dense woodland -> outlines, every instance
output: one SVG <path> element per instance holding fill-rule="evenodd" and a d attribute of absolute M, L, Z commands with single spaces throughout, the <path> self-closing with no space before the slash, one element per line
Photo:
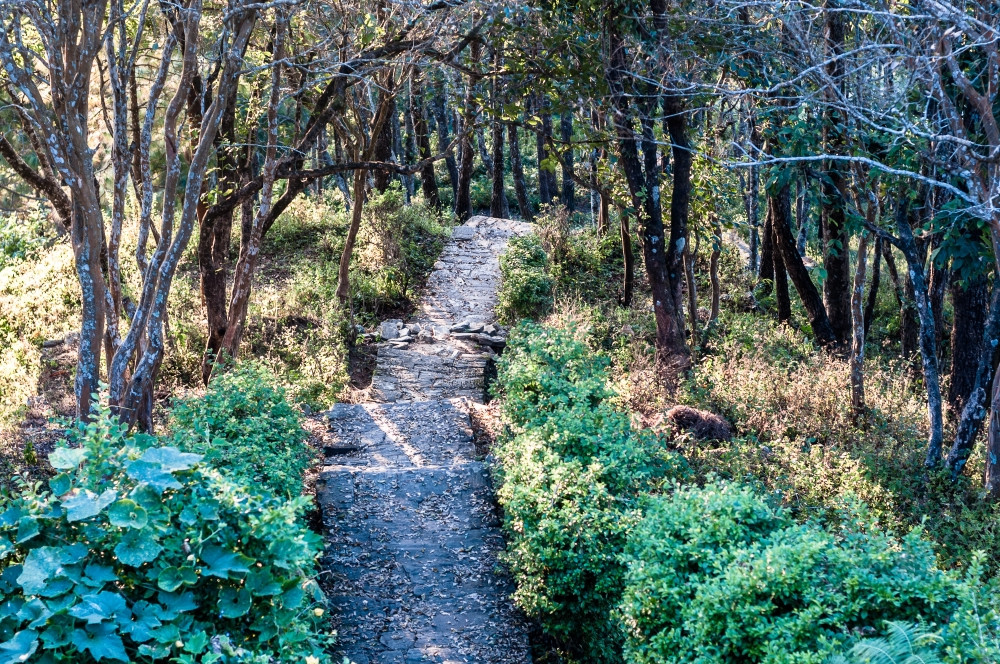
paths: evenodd
<path fill-rule="evenodd" d="M 407 318 L 453 227 L 477 215 L 532 221 L 533 233 L 513 240 L 500 260 L 498 319 L 510 332 L 475 423 L 489 450 L 517 603 L 532 622 L 534 659 L 544 662 L 990 663 L 1000 661 L 1000 5 L 986 0 L 861 0 L 435 1 L 0 0 L 0 662 L 331 662 L 337 643 L 322 590 L 322 535 L 312 522 L 316 414 L 337 402 L 365 402 L 382 321 Z"/>

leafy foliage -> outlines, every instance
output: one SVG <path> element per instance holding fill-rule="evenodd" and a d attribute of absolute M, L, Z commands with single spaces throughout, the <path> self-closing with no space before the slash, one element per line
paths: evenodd
<path fill-rule="evenodd" d="M 750 489 L 730 484 L 711 484 L 703 488 L 677 487 L 672 495 L 653 500 L 644 520 L 634 530 L 629 540 L 627 581 L 622 610 L 628 629 L 627 656 L 630 662 L 645 663 L 713 661 L 717 662 L 820 663 L 856 630 L 875 627 L 884 620 L 945 621 L 954 605 L 956 578 L 936 567 L 932 548 L 915 530 L 900 540 L 873 529 L 846 528 L 836 534 L 815 523 L 793 524 L 784 510 L 772 507 Z"/>
<path fill-rule="evenodd" d="M 204 455 L 206 461 L 249 486 L 260 486 L 282 497 L 297 497 L 302 491 L 302 477 L 312 458 L 311 448 L 305 443 L 307 434 L 301 425 L 299 412 L 286 401 L 285 393 L 271 373 L 259 365 L 245 362 L 215 377 L 203 396 L 176 400 L 171 410 L 171 440 L 179 449 Z"/>
<path fill-rule="evenodd" d="M 886 624 L 887 637 L 865 639 L 855 644 L 846 655 L 835 655 L 828 660 L 828 664 L 941 664 L 941 660 L 937 655 L 934 647 L 940 640 L 940 636 L 919 625 L 889 620 Z"/>
<path fill-rule="evenodd" d="M 299 516 L 309 501 L 304 497 L 285 502 L 226 478 L 202 461 L 202 456 L 159 445 L 150 437 L 129 437 L 105 409 L 79 436 L 80 447 L 56 449 L 49 462 L 59 472 L 44 489 L 40 484 L 25 486 L 18 496 L 0 503 L 0 558 L 5 563 L 0 579 L 0 662 L 84 662 L 102 661 L 241 662 L 260 663 L 318 661 L 329 638 L 322 634 L 322 594 L 312 577 L 321 542 L 301 524 Z"/>
<path fill-rule="evenodd" d="M 676 468 L 676 462 L 652 436 L 633 433 L 628 416 L 615 409 L 609 400 L 613 393 L 606 387 L 606 359 L 593 355 L 584 344 L 563 332 L 524 324 L 516 330 L 500 364 L 500 384 L 505 392 L 504 415 L 512 430 L 498 450 L 500 479 L 499 500 L 504 509 L 508 548 L 506 560 L 519 584 L 515 599 L 550 632 L 599 661 L 614 661 L 620 651 L 621 633 L 612 614 L 622 590 L 624 569 L 620 558 L 628 531 L 639 518 L 638 496 Z"/>
<path fill-rule="evenodd" d="M 497 313 L 501 320 L 513 322 L 523 318 L 536 319 L 548 313 L 552 305 L 553 280 L 547 271 L 548 258 L 538 237 L 533 235 L 520 238 L 512 238 L 508 244 L 507 249 L 500 259 L 501 283 L 498 295 Z"/>

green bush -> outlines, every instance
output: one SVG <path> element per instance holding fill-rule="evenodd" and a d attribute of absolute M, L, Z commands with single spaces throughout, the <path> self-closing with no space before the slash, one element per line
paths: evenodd
<path fill-rule="evenodd" d="M 302 427 L 299 412 L 287 402 L 284 391 L 270 372 L 255 363 L 242 363 L 214 377 L 203 396 L 175 400 L 170 413 L 171 442 L 182 450 L 204 455 L 207 462 L 249 486 L 263 487 L 281 497 L 293 497 L 301 494 L 303 474 L 312 460 L 312 450 L 305 442 L 307 434 Z"/>
<path fill-rule="evenodd" d="M 508 547 L 505 559 L 517 582 L 516 599 L 528 614 L 540 620 L 546 630 L 595 661 L 615 661 L 621 650 L 622 633 L 612 613 L 622 593 L 624 568 L 620 560 L 629 528 L 640 518 L 638 497 L 674 468 L 674 460 L 652 436 L 633 433 L 628 416 L 614 409 L 609 402 L 612 393 L 606 388 L 605 358 L 594 356 L 585 345 L 563 332 L 524 324 L 515 330 L 499 366 L 499 383 L 505 394 L 504 417 L 511 430 L 496 450 L 500 462 L 498 498 L 504 509 Z"/>
<path fill-rule="evenodd" d="M 58 473 L 44 490 L 41 484 L 24 485 L 18 496 L 0 501 L 0 598 L 0 663 L 125 661 L 295 663 L 320 661 L 330 636 L 322 634 L 323 596 L 313 578 L 321 543 L 298 519 L 309 499 L 278 500 L 223 477 L 197 455 L 158 445 L 151 437 L 128 437 L 106 410 L 80 435 L 80 448 L 58 448 L 48 459 Z"/>
<path fill-rule="evenodd" d="M 502 321 L 513 322 L 523 318 L 536 319 L 546 314 L 551 309 L 553 300 L 552 293 L 553 281 L 547 272 L 547 257 L 538 237 L 534 235 L 512 238 L 500 260 L 501 282 L 498 294 L 497 314 Z"/>
<path fill-rule="evenodd" d="M 764 499 L 747 488 L 729 484 L 710 484 L 704 488 L 677 487 L 673 495 L 652 499 L 644 520 L 631 533 L 626 557 L 628 568 L 622 611 L 627 630 L 626 659 L 637 664 L 700 662 L 821 664 L 855 634 L 880 629 L 884 620 L 946 622 L 957 604 L 958 578 L 937 568 L 933 550 L 916 529 L 901 540 L 872 529 L 854 527 L 833 533 L 814 523 L 793 524 L 784 509 L 771 507 Z"/>
<path fill-rule="evenodd" d="M 16 216 L 6 216 L 0 215 L 0 269 L 20 261 L 33 259 L 38 256 L 40 252 L 54 240 L 51 223 L 46 220 L 47 211 L 40 206 L 23 218 Z"/>

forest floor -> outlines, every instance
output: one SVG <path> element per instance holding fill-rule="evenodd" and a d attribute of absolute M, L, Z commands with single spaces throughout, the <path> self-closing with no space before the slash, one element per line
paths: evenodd
<path fill-rule="evenodd" d="M 503 664 L 530 662 L 528 624 L 510 599 L 511 580 L 498 571 L 497 556 L 504 544 L 484 462 L 474 443 L 469 409 L 484 400 L 486 370 L 504 332 L 492 321 L 499 276 L 498 258 L 510 236 L 529 232 L 528 224 L 477 216 L 453 232 L 428 281 L 424 297 L 410 322 L 384 321 L 370 393 L 375 402 L 338 405 L 323 415 L 330 429 L 317 491 L 327 542 L 324 566 L 326 591 L 335 611 L 340 653 L 356 664 L 408 662 L 474 662 Z"/>

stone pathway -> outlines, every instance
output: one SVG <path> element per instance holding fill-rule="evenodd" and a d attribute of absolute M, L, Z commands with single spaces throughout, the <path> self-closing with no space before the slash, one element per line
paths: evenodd
<path fill-rule="evenodd" d="M 498 257 L 510 236 L 527 232 L 528 224 L 477 216 L 456 229 L 429 279 L 425 299 L 410 323 L 395 321 L 383 326 L 372 390 L 378 403 L 340 404 L 326 414 L 333 439 L 317 490 L 328 536 L 324 568 L 333 577 L 331 601 L 338 615 L 339 655 L 357 664 L 402 664 L 411 662 L 509 664 L 531 662 L 526 624 L 509 599 L 510 581 L 498 572 L 496 555 L 504 546 L 484 464 L 475 458 L 467 404 L 484 400 L 484 374 L 494 349 L 503 344 L 503 330 L 492 322 L 499 274 Z"/>

